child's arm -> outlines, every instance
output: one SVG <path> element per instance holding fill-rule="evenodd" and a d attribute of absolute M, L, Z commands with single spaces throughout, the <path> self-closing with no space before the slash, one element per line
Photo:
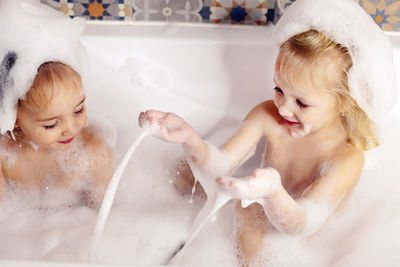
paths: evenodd
<path fill-rule="evenodd" d="M 139 119 L 139 124 L 142 128 L 146 123 L 155 124 L 159 124 L 159 130 L 154 134 L 158 137 L 168 142 L 181 143 L 185 151 L 190 158 L 191 162 L 201 169 L 212 171 L 219 168 L 218 175 L 222 175 L 231 173 L 245 160 L 254 152 L 257 144 L 264 134 L 265 120 L 264 108 L 261 104 L 252 110 L 245 118 L 240 128 L 220 149 L 216 148 L 207 142 L 201 139 L 200 137 L 188 123 L 178 116 L 172 113 L 167 113 L 151 110 L 140 114 Z"/>
<path fill-rule="evenodd" d="M 0 200 L 2 200 L 3 199 L 6 188 L 6 183 L 3 173 L 2 167 L 2 163 L 0 161 Z"/>
<path fill-rule="evenodd" d="M 247 177 L 243 180 L 229 177 L 221 177 L 216 179 L 222 188 L 235 198 L 259 202 L 263 207 L 268 218 L 274 226 L 282 232 L 289 235 L 300 235 L 305 236 L 313 233 L 318 230 L 334 210 L 342 199 L 351 193 L 358 182 L 361 172 L 363 164 L 363 157 L 362 152 L 358 151 L 332 159 L 331 163 L 326 163 L 325 169 L 321 173 L 321 177 L 314 182 L 303 194 L 302 198 L 297 201 L 291 197 L 281 184 L 279 174 L 273 168 L 261 169 L 256 170 L 252 177 Z"/>

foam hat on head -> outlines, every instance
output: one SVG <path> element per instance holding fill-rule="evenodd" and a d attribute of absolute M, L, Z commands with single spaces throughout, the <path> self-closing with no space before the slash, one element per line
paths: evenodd
<path fill-rule="evenodd" d="M 82 75 L 84 68 L 84 63 L 87 62 L 87 54 L 79 39 L 85 25 L 85 21 L 80 18 L 71 19 L 66 15 L 34 0 L 0 0 L 0 133 L 3 134 L 14 129 L 16 117 L 18 99 L 23 99 L 30 88 L 40 65 L 49 61 L 59 61 L 69 66 Z"/>
<path fill-rule="evenodd" d="M 313 29 L 323 33 L 329 38 L 347 48 L 354 64 L 348 72 L 348 82 L 351 96 L 368 116 L 375 126 L 374 132 L 379 135 L 377 131 L 381 123 L 396 103 L 397 91 L 392 47 L 389 39 L 360 5 L 351 0 L 298 0 L 287 8 L 275 27 L 274 36 L 275 43 L 280 44 L 297 34 Z"/>

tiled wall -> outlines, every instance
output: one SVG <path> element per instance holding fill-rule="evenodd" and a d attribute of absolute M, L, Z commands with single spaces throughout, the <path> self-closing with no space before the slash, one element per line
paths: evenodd
<path fill-rule="evenodd" d="M 90 20 L 101 20 L 105 21 L 109 20 L 124 21 L 160 21 L 221 23 L 263 25 L 276 22 L 279 18 L 282 10 L 296 0 L 39 0 L 43 3 L 45 3 L 73 17 L 80 16 Z M 400 31 L 400 0 L 355 0 L 373 17 L 376 22 L 383 30 L 396 31 Z"/>

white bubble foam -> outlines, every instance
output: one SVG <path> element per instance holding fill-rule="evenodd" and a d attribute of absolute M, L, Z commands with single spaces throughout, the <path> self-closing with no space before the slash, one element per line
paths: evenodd
<path fill-rule="evenodd" d="M 16 117 L 16 104 L 18 99 L 23 98 L 29 89 L 37 72 L 38 67 L 43 63 L 47 61 L 60 61 L 70 66 L 85 77 L 85 63 L 87 59 L 86 51 L 80 43 L 79 38 L 85 24 L 84 20 L 80 18 L 71 19 L 66 15 L 36 1 L 30 0 L 21 0 L 17 1 L 7 0 L 0 1 L 0 25 L 2 25 L 0 40 L 0 63 L 2 64 L 0 68 L 0 84 L 3 94 L 0 100 L 0 130 L 3 134 L 8 130 L 13 130 Z M 5 60 L 12 55 L 16 63 L 9 69 L 7 69 Z"/>
<path fill-rule="evenodd" d="M 120 71 L 129 74 L 132 83 L 150 91 L 156 92 L 160 90 L 167 90 L 171 85 L 171 80 L 170 75 L 165 67 L 159 66 L 161 65 L 148 59 L 142 58 L 137 56 L 133 57 L 133 56 L 126 59 L 125 63 L 121 66 Z"/>

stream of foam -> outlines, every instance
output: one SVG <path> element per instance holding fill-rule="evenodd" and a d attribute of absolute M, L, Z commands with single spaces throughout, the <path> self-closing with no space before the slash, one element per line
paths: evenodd
<path fill-rule="evenodd" d="M 110 181 L 104 196 L 100 209 L 96 222 L 95 228 L 93 233 L 93 237 L 91 245 L 88 256 L 88 262 L 92 262 L 97 260 L 101 239 L 107 219 L 109 215 L 119 183 L 123 173 L 131 157 L 143 138 L 151 134 L 153 129 L 150 127 L 145 127 L 131 145 L 128 150 L 125 154 L 114 174 Z"/>
<path fill-rule="evenodd" d="M 217 193 L 212 195 L 213 196 L 208 196 L 207 200 L 197 215 L 195 219 L 190 228 L 188 237 L 184 243 L 182 247 L 180 247 L 176 253 L 174 253 L 168 263 L 173 264 L 179 264 L 180 261 L 186 250 L 199 233 L 204 226 L 216 212 L 228 202 L 233 198 L 222 191 L 217 191 Z"/>
<path fill-rule="evenodd" d="M 226 164 L 226 158 L 222 157 L 219 151 L 212 146 L 208 145 L 210 156 L 209 160 L 219 162 L 219 167 L 215 169 L 204 171 L 198 168 L 195 163 L 193 163 L 189 154 L 186 154 L 186 159 L 192 171 L 195 178 L 195 185 L 197 180 L 202 186 L 207 196 L 207 200 L 197 215 L 188 232 L 188 237 L 183 244 L 180 245 L 171 256 L 167 263 L 172 264 L 179 264 L 186 250 L 212 216 L 218 212 L 223 206 L 233 198 L 222 190 L 218 188 L 215 178 L 222 174 L 226 174 L 228 164 Z M 194 190 L 192 190 L 192 198 L 193 196 Z"/>

